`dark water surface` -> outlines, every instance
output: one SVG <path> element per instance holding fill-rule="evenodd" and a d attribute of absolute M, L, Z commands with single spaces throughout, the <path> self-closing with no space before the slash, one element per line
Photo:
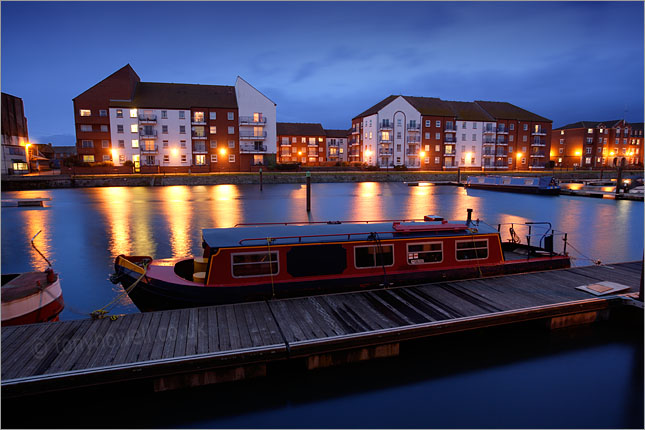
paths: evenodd
<path fill-rule="evenodd" d="M 436 339 L 395 359 L 344 368 L 199 389 L 141 399 L 120 393 L 108 404 L 85 403 L 72 411 L 57 410 L 63 426 L 102 427 L 348 427 L 397 428 L 401 427 L 488 428 L 528 427 L 549 428 L 622 428 L 643 426 L 643 333 L 602 325 L 584 330 L 565 330 L 566 334 L 510 329 L 491 331 L 492 335 L 457 335 Z M 69 189 L 1 193 L 3 198 L 51 197 L 46 208 L 2 208 L 2 274 L 45 268 L 46 264 L 30 246 L 29 241 L 37 231 L 43 230 L 35 242 L 60 274 L 66 306 L 61 319 L 77 319 L 113 300 L 122 290 L 107 280 L 118 254 L 150 255 L 156 258 L 201 255 L 201 228 L 232 227 L 235 223 L 420 218 L 431 213 L 452 220 L 465 220 L 467 207 L 474 209 L 474 216 L 490 224 L 532 221 L 550 221 L 556 229 L 569 233 L 570 250 L 576 265 L 588 265 L 590 257 L 607 263 L 640 260 L 643 254 L 643 203 L 567 196 L 552 197 L 470 190 L 450 186 L 412 187 L 398 183 L 362 183 L 354 184 L 313 184 L 312 213 L 307 215 L 305 188 L 300 185 L 266 185 L 261 193 L 256 185 L 236 185 Z M 125 296 L 113 311 L 117 313 L 138 312 Z M 92 414 L 103 415 L 103 422 L 92 421 Z M 3 423 L 18 425 L 3 413 Z"/>

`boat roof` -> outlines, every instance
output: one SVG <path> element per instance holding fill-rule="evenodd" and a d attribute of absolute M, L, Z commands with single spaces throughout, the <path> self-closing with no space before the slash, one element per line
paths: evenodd
<path fill-rule="evenodd" d="M 332 222 L 297 224 L 266 224 L 248 225 L 230 228 L 223 228 L 203 229 L 202 236 L 205 243 L 212 248 L 266 245 L 269 238 L 271 245 L 280 245 L 306 243 L 365 241 L 377 239 L 384 240 L 407 237 L 428 238 L 443 236 L 479 235 L 484 234 L 497 233 L 497 230 L 485 224 L 471 224 L 469 229 L 465 221 L 427 221 L 356 223 Z"/>

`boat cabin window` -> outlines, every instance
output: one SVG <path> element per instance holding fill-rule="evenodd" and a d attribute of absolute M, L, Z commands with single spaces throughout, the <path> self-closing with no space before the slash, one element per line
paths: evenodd
<path fill-rule="evenodd" d="M 260 252 L 256 253 L 246 253 L 232 254 L 232 271 L 233 277 L 250 277 L 257 276 L 274 275 L 278 273 L 278 252 Z"/>
<path fill-rule="evenodd" d="M 467 260 L 484 259 L 488 258 L 488 240 L 470 240 L 466 241 L 456 241 L 456 260 Z"/>
<path fill-rule="evenodd" d="M 294 277 L 330 275 L 343 273 L 347 266 L 347 253 L 341 244 L 330 244 L 328 245 L 313 245 L 295 246 L 287 252 L 286 257 L 287 272 Z"/>
<path fill-rule="evenodd" d="M 407 244 L 407 255 L 408 264 L 413 265 L 435 263 L 440 263 L 443 259 L 442 242 L 436 242 L 432 243 Z"/>
<path fill-rule="evenodd" d="M 355 258 L 355 264 L 356 268 L 365 268 L 385 266 L 393 266 L 393 245 L 375 245 L 373 246 L 358 246 L 354 248 Z"/>

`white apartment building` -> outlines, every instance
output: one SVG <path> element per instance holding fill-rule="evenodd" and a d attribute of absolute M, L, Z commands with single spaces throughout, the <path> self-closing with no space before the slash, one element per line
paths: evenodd
<path fill-rule="evenodd" d="M 326 159 L 327 163 L 348 162 L 348 157 L 347 153 L 348 147 L 348 138 L 351 132 L 347 130 L 333 130 L 325 129 L 326 137 L 326 146 L 327 150 Z"/>
<path fill-rule="evenodd" d="M 240 155 L 252 157 L 251 165 L 266 165 L 268 161 L 264 158 L 269 153 L 275 157 L 277 153 L 276 104 L 256 89 L 242 78 L 238 76 L 235 85 L 235 90 L 239 114 L 239 125 Z"/>

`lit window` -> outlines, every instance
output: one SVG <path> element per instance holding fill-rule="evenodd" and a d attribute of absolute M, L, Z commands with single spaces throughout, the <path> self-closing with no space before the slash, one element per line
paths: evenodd
<path fill-rule="evenodd" d="M 229 154 L 229 161 L 230 163 L 234 163 L 235 161 L 235 154 Z"/>
<path fill-rule="evenodd" d="M 210 134 L 216 134 L 216 126 L 210 126 Z"/>
<path fill-rule="evenodd" d="M 198 165 L 205 165 L 206 163 L 205 159 L 205 155 L 195 155 L 195 164 Z"/>
<path fill-rule="evenodd" d="M 117 109 L 116 112 L 116 117 L 119 118 L 123 118 L 123 110 L 121 109 Z"/>
<path fill-rule="evenodd" d="M 94 155 L 83 155 L 83 162 L 92 163 L 94 162 Z"/>
<path fill-rule="evenodd" d="M 137 133 L 138 131 L 138 124 L 131 124 L 131 132 L 133 133 Z"/>
<path fill-rule="evenodd" d="M 130 109 L 130 118 L 136 118 L 137 116 L 137 109 Z"/>
<path fill-rule="evenodd" d="M 560 133 L 562 135 L 564 135 L 564 130 L 561 130 Z"/>
<path fill-rule="evenodd" d="M 195 122 L 200 123 L 205 121 L 205 116 L 204 112 L 194 112 L 193 115 L 193 122 Z"/>
<path fill-rule="evenodd" d="M 211 163 L 216 163 L 218 162 L 217 155 L 218 154 L 211 154 Z"/>
<path fill-rule="evenodd" d="M 84 109 L 80 109 L 80 116 L 85 117 L 91 116 L 91 110 Z"/>
<path fill-rule="evenodd" d="M 592 134 L 593 133 L 593 129 L 589 128 L 587 131 L 588 134 Z"/>
<path fill-rule="evenodd" d="M 131 147 L 134 148 L 139 148 L 139 143 L 138 139 L 133 139 L 131 142 Z"/>

